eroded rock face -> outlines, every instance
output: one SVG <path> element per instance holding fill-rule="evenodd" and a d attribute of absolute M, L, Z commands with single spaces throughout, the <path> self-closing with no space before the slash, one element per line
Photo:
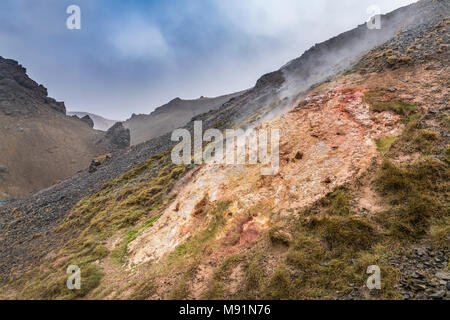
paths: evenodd
<path fill-rule="evenodd" d="M 89 115 L 85 115 L 87 116 L 82 117 L 80 120 L 86 123 L 92 128 L 94 127 L 94 122 Z"/>
<path fill-rule="evenodd" d="M 281 70 L 277 70 L 279 71 L 272 72 L 264 75 L 257 81 L 255 88 L 260 88 L 266 86 L 271 86 L 278 87 L 282 85 L 284 83 L 285 79 Z"/>
<path fill-rule="evenodd" d="M 34 116 L 39 114 L 38 105 L 46 106 L 65 115 L 66 111 L 64 102 L 59 102 L 52 98 L 48 97 L 47 89 L 43 86 L 30 79 L 26 73 L 26 69 L 13 60 L 0 57 L 0 110 L 4 112 L 7 115 L 19 115 Z"/>
<path fill-rule="evenodd" d="M 109 140 L 113 147 L 114 148 L 122 149 L 127 148 L 130 146 L 130 130 L 124 127 L 122 123 L 118 122 L 112 126 L 106 133 L 105 138 L 107 140 Z"/>

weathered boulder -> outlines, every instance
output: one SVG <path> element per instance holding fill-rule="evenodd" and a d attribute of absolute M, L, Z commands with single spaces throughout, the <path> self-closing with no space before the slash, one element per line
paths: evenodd
<path fill-rule="evenodd" d="M 111 128 L 107 130 L 105 137 L 105 139 L 109 141 L 114 148 L 124 149 L 129 147 L 130 145 L 130 130 L 124 127 L 122 123 L 120 122 L 116 122 Z"/>
<path fill-rule="evenodd" d="M 88 170 L 89 173 L 93 173 L 93 172 L 97 171 L 97 167 L 101 165 L 101 162 L 97 159 L 93 159 L 91 162 L 91 163 Z"/>
<path fill-rule="evenodd" d="M 1 180 L 3 176 L 8 173 L 8 169 L 5 167 L 0 165 L 0 178 Z"/>

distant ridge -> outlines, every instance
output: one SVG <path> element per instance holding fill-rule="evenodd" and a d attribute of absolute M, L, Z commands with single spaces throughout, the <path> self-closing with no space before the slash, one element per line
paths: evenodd
<path fill-rule="evenodd" d="M 141 114 L 139 115 L 133 114 L 132 117 L 124 122 L 124 126 L 130 129 L 131 133 L 131 144 L 134 145 L 144 142 L 162 135 L 175 129 L 183 126 L 195 116 L 212 110 L 216 110 L 231 99 L 240 95 L 246 91 L 243 91 L 213 98 L 202 97 L 192 100 L 184 100 L 177 97 L 166 104 L 157 108 L 150 114 Z"/>
<path fill-rule="evenodd" d="M 66 115 L 74 116 L 74 115 L 80 118 L 82 118 L 86 116 L 87 115 L 93 120 L 94 124 L 94 129 L 104 131 L 106 131 L 111 127 L 117 122 L 121 122 L 120 121 L 107 119 L 101 116 L 92 113 L 79 111 L 71 111 L 66 113 L 68 114 Z"/>

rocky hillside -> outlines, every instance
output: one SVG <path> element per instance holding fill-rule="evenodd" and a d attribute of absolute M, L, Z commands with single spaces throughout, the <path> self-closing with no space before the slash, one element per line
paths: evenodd
<path fill-rule="evenodd" d="M 112 151 L 112 144 L 105 134 L 95 130 L 87 123 L 78 119 L 66 116 L 66 110 L 63 102 L 58 102 L 47 96 L 47 89 L 30 79 L 26 74 L 26 70 L 15 61 L 6 59 L 0 58 L 0 194 L 0 199 L 8 199 L 31 194 L 72 176 L 78 171 L 87 168 L 91 160 L 95 157 Z"/>
<path fill-rule="evenodd" d="M 170 133 L 118 153 L 96 166 L 96 170 L 86 170 L 47 190 L 0 208 L 0 296 L 4 298 L 48 299 L 240 299 L 448 299 L 450 276 L 448 262 L 450 235 L 450 172 L 448 86 L 450 74 L 447 49 L 450 6 L 447 1 L 423 0 L 382 17 L 382 31 L 359 27 L 314 47 L 279 70 L 262 77 L 253 88 L 224 103 L 217 109 L 195 116 L 192 120 L 202 120 L 205 128 L 253 127 L 280 130 L 280 171 L 274 176 L 260 176 L 261 165 L 174 165 L 170 160 Z M 80 265 L 83 285 L 80 291 L 70 291 L 65 287 L 67 265 Z M 369 290 L 366 285 L 368 265 L 379 265 L 382 278 L 382 290 Z M 192 131 L 191 120 L 185 127 Z"/>
<path fill-rule="evenodd" d="M 111 127 L 117 122 L 119 122 L 120 121 L 107 119 L 101 116 L 94 114 L 86 112 L 76 111 L 72 111 L 74 112 L 67 112 L 67 115 L 74 116 L 76 116 L 81 119 L 87 116 L 92 120 L 93 124 L 93 128 L 97 130 L 106 131 Z"/>
<path fill-rule="evenodd" d="M 130 129 L 131 135 L 131 142 L 133 146 L 172 131 L 185 125 L 195 116 L 212 110 L 216 110 L 226 102 L 242 93 L 238 93 L 230 94 L 212 98 L 201 97 L 194 100 L 184 100 L 177 98 L 162 106 L 158 107 L 155 111 L 148 115 L 143 114 L 137 115 L 133 114 L 131 118 L 124 122 L 124 126 Z"/>

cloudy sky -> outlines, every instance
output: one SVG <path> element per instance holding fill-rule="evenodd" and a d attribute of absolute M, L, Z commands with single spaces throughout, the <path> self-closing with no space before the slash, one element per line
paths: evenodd
<path fill-rule="evenodd" d="M 376 4 L 384 13 L 416 1 L 410 0 L 157 0 L 2 0 L 0 15 L 0 56 L 17 60 L 26 68 L 30 77 L 48 88 L 50 96 L 65 102 L 68 110 L 78 110 L 96 113 L 106 117 L 121 120 L 128 118 L 133 113 L 149 113 L 158 106 L 176 97 L 192 99 L 202 96 L 216 96 L 252 87 L 260 75 L 277 69 L 315 44 L 357 26 L 370 18 L 366 8 Z M 66 28 L 67 7 L 74 4 L 81 8 L 81 30 L 70 30 Z"/>

